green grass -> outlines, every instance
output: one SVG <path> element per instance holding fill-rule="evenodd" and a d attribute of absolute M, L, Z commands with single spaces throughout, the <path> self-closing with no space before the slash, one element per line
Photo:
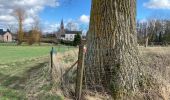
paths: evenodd
<path fill-rule="evenodd" d="M 50 55 L 51 46 L 0 46 L 0 64 L 4 64 L 13 62 L 22 61 L 35 58 L 40 57 L 46 56 Z M 57 51 L 59 52 L 63 52 L 67 50 L 73 48 L 71 47 L 69 48 L 65 46 L 54 46 Z"/>
<path fill-rule="evenodd" d="M 13 89 L 7 88 L 3 86 L 0 86 L 0 100 L 25 100 L 25 96 L 24 98 L 25 94 L 24 96 L 23 92 Z M 2 95 L 4 96 L 1 96 Z"/>
<path fill-rule="evenodd" d="M 26 60 L 31 58 L 40 57 L 46 55 L 48 55 L 51 48 L 49 47 L 35 47 L 23 46 L 25 47 L 21 46 L 10 46 L 4 47 L 6 46 L 0 46 L 0 62 L 1 64 L 5 63 L 9 63 L 18 61 L 22 60 L 20 61 Z"/>
<path fill-rule="evenodd" d="M 48 45 L 43 46 L 39 46 L 35 45 L 31 46 L 24 45 L 20 46 L 16 46 L 15 44 L 9 44 L 11 43 L 5 44 L 3 42 L 3 46 L 0 42 L 0 100 L 24 100 L 26 96 L 26 94 L 24 88 L 28 80 L 30 73 L 30 72 L 38 70 L 42 68 L 43 68 L 44 64 L 48 62 L 50 58 L 49 59 L 51 48 L 53 46 L 55 49 L 55 51 L 62 53 L 66 51 L 74 49 L 71 47 L 61 45 L 55 46 L 53 45 L 47 46 Z M 59 96 L 49 95 L 45 95 L 44 94 L 45 98 L 53 100 L 54 99 L 58 100 L 62 100 Z M 43 87 L 39 90 L 48 91 L 51 89 L 51 85 L 43 85 Z M 37 79 L 40 79 L 40 77 L 37 77 Z M 39 72 L 40 74 L 43 72 Z M 38 75 L 41 76 L 43 75 Z"/>

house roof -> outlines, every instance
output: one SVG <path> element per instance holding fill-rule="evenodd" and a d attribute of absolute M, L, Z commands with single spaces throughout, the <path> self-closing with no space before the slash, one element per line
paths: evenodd
<path fill-rule="evenodd" d="M 2 28 L 1 30 L 0 28 L 0 35 L 4 35 L 5 33 Z"/>
<path fill-rule="evenodd" d="M 3 31 L 3 29 L 0 29 L 0 35 L 3 35 L 8 32 L 11 33 L 8 28 L 7 31 Z"/>

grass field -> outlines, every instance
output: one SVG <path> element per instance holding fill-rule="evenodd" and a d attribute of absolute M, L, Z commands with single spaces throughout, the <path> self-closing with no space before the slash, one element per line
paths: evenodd
<path fill-rule="evenodd" d="M 4 64 L 13 62 L 26 60 L 35 58 L 49 55 L 50 53 L 51 47 L 53 46 L 0 46 L 0 64 Z M 67 50 L 71 49 L 71 47 L 61 46 L 54 46 L 56 50 L 56 51 L 61 52 L 63 52 Z"/>
<path fill-rule="evenodd" d="M 47 67 L 48 67 L 49 58 L 51 49 L 52 46 L 12 46 L 11 44 L 7 46 L 0 46 L 0 100 L 22 100 L 26 99 L 28 93 L 26 92 L 25 88 L 30 86 L 30 87 L 34 84 L 41 84 L 39 88 L 41 88 L 42 89 L 38 91 L 45 91 L 44 88 L 46 88 L 50 87 L 50 83 L 43 81 L 47 78 L 45 74 L 46 74 L 45 71 L 47 70 L 39 71 L 40 70 L 41 70 Z M 74 47 L 69 47 L 61 45 L 59 46 L 53 46 L 57 52 L 63 53 L 63 52 L 74 49 L 72 48 Z M 42 98 L 46 98 L 50 100 L 49 98 L 53 99 L 57 98 L 61 98 L 60 97 L 51 95 L 52 94 L 46 94 L 49 92 L 43 92 L 45 97 Z M 35 77 L 31 79 L 30 77 Z M 41 81 L 38 80 L 42 79 L 41 80 Z M 33 83 L 36 82 L 38 83 Z"/>

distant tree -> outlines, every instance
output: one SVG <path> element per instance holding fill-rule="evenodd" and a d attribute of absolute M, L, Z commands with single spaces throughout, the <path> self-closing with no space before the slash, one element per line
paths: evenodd
<path fill-rule="evenodd" d="M 67 23 L 66 28 L 67 30 L 74 31 L 78 30 L 78 26 L 75 22 L 71 21 Z"/>
<path fill-rule="evenodd" d="M 81 37 L 80 33 L 77 33 L 74 38 L 73 45 L 76 46 L 80 44 L 81 42 Z"/>
<path fill-rule="evenodd" d="M 163 37 L 161 31 L 159 34 L 159 40 L 158 38 L 159 41 L 157 42 L 163 42 Z"/>
<path fill-rule="evenodd" d="M 31 45 L 35 43 L 38 43 L 40 45 L 41 36 L 41 32 L 37 30 L 31 30 L 29 33 L 29 37 L 28 44 Z"/>
<path fill-rule="evenodd" d="M 163 36 L 163 41 L 165 45 L 169 43 L 170 43 L 170 20 L 166 20 L 165 33 L 166 34 L 163 34 L 162 38 Z"/>
<path fill-rule="evenodd" d="M 29 44 L 32 45 L 34 43 L 38 43 L 40 46 L 41 36 L 40 23 L 38 18 L 36 17 L 32 18 L 34 19 L 34 23 L 33 23 L 31 32 L 30 33 Z"/>
<path fill-rule="evenodd" d="M 146 23 L 148 23 L 147 27 L 147 31 L 145 37 L 145 47 L 147 47 L 149 42 L 152 42 L 150 41 L 154 39 L 152 38 L 156 36 L 154 35 L 155 33 L 155 20 L 151 19 L 152 20 L 148 20 L 148 22 Z"/>
<path fill-rule="evenodd" d="M 137 21 L 137 37 L 138 43 L 142 45 L 144 42 L 145 33 L 144 33 L 146 29 L 147 28 L 143 27 L 143 22 Z M 144 28 L 145 28 L 145 29 L 144 30 Z"/>
<path fill-rule="evenodd" d="M 15 10 L 14 8 L 13 14 L 16 18 L 18 22 L 18 44 L 19 46 L 22 42 L 24 37 L 23 26 L 23 22 L 25 18 L 26 14 L 25 10 L 21 8 L 16 8 Z"/>
<path fill-rule="evenodd" d="M 15 25 L 11 24 L 6 24 L 6 28 L 9 29 L 10 32 L 12 33 L 16 33 L 17 31 L 17 27 Z"/>
<path fill-rule="evenodd" d="M 144 40 L 145 46 L 146 47 L 149 45 L 147 44 L 152 44 L 152 42 L 158 42 L 162 44 L 162 43 L 166 43 L 170 42 L 169 39 L 170 41 L 170 21 L 167 19 L 149 19 L 144 22 L 139 22 L 138 20 L 137 25 L 138 39 L 138 43 L 142 43 L 143 42 L 140 42 Z"/>
<path fill-rule="evenodd" d="M 143 22 L 137 22 L 137 26 L 138 38 L 139 39 L 138 42 L 141 43 L 143 42 L 140 42 L 144 40 L 145 47 L 146 47 L 153 42 L 159 42 L 159 35 L 162 37 L 162 36 L 164 33 L 164 26 L 166 26 L 162 23 L 164 23 L 164 20 L 158 19 L 149 19 Z M 161 36 L 160 34 L 161 33 Z"/>

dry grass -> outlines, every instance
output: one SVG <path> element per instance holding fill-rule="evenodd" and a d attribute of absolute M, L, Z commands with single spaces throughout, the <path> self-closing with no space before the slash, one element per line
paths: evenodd
<path fill-rule="evenodd" d="M 148 73 L 149 77 L 146 81 L 146 88 L 141 92 L 136 95 L 135 100 L 170 100 L 170 51 L 170 47 L 149 47 L 145 48 L 143 47 L 139 47 L 140 52 L 143 64 L 142 66 L 145 66 L 145 70 L 147 74 Z M 77 60 L 78 54 L 77 56 L 78 50 L 73 50 L 64 53 L 60 53 L 55 56 L 54 59 L 56 61 L 55 64 L 55 69 L 53 73 L 53 77 L 55 77 L 55 82 L 60 82 L 60 89 L 58 88 L 59 93 L 65 96 L 72 98 L 71 95 L 73 96 L 75 85 L 75 76 L 74 70 L 75 72 L 76 67 L 69 73 L 67 77 L 63 78 L 61 78 L 65 71 L 70 68 L 73 63 Z M 85 100 L 111 100 L 110 97 L 110 96 L 98 93 L 94 93 L 86 92 L 84 96 L 85 96 Z"/>
<path fill-rule="evenodd" d="M 148 73 L 149 77 L 149 81 L 148 79 L 149 85 L 148 83 L 147 89 L 144 93 L 145 99 L 154 100 L 170 100 L 170 51 L 170 47 L 151 47 L 143 48 L 145 47 L 141 47 L 139 48 L 141 55 L 141 56 L 143 59 L 143 64 L 146 68 L 145 67 L 145 72 Z"/>
<path fill-rule="evenodd" d="M 142 47 L 139 47 L 140 52 L 143 54 L 149 53 L 162 54 L 170 54 L 170 47 L 158 47 L 160 46 L 156 47 L 147 47 L 147 48 L 140 46 Z"/>
<path fill-rule="evenodd" d="M 57 84 L 54 90 L 57 94 L 61 94 L 65 96 L 66 97 L 68 97 L 64 99 L 67 100 L 69 98 L 74 98 L 75 86 L 76 69 L 77 68 L 76 66 L 78 65 L 76 65 L 67 73 L 66 73 L 69 68 L 77 61 L 78 57 L 78 50 L 74 50 L 76 49 L 66 52 L 62 53 L 54 54 L 53 58 L 53 62 L 54 66 L 52 71 L 52 75 L 54 83 Z"/>
<path fill-rule="evenodd" d="M 139 52 L 140 50 L 141 57 L 143 61 L 142 62 L 144 63 L 142 63 L 145 68 L 145 72 L 148 73 L 147 80 L 145 80 L 146 82 L 146 86 L 143 91 L 138 92 L 136 96 L 132 99 L 137 100 L 170 100 L 170 47 L 149 47 L 145 48 L 143 47 L 139 47 Z M 112 100 L 107 98 L 109 97 L 102 94 L 96 94 L 92 95 L 87 95 L 86 98 L 88 100 Z"/>

